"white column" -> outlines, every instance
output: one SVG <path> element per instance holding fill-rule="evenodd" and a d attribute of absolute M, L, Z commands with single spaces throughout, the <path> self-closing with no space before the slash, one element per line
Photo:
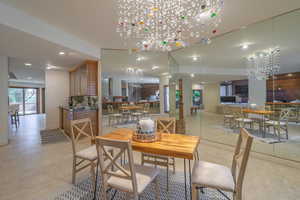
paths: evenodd
<path fill-rule="evenodd" d="M 254 78 L 250 78 L 248 79 L 249 95 L 249 102 L 248 100 L 249 105 L 251 104 L 255 104 L 258 106 L 264 106 L 266 102 L 266 80 L 257 80 Z"/>
<path fill-rule="evenodd" d="M 217 112 L 217 108 L 220 104 L 220 85 L 219 83 L 216 83 L 212 84 L 208 84 L 204 85 L 203 95 L 203 99 L 204 109 L 205 111 L 210 112 L 216 113 Z"/>
<path fill-rule="evenodd" d="M 103 120 L 102 111 L 102 93 L 103 95 L 102 91 L 103 87 L 102 86 L 102 79 L 101 81 L 102 73 L 102 65 L 101 60 L 98 60 L 98 71 L 97 69 L 98 77 L 99 77 L 98 80 L 98 134 L 96 135 L 102 135 L 102 118 Z M 107 85 L 108 87 L 108 82 Z M 108 95 L 108 90 L 107 93 Z"/>
<path fill-rule="evenodd" d="M 0 145 L 4 145 L 8 144 L 8 137 L 9 133 L 8 124 L 8 57 L 4 56 L 0 56 L 0 67 L 1 71 L 0 76 Z"/>
<path fill-rule="evenodd" d="M 183 98 L 184 110 L 184 114 L 185 116 L 189 116 L 190 114 L 190 109 L 192 105 L 192 82 L 191 78 L 184 78 L 183 81 Z"/>
<path fill-rule="evenodd" d="M 117 77 L 112 77 L 112 83 L 113 81 L 112 86 L 112 95 L 115 96 L 122 96 L 122 88 L 121 90 L 122 86 L 122 82 L 121 78 L 116 76 Z"/>
<path fill-rule="evenodd" d="M 161 76 L 159 82 L 160 98 L 160 113 L 163 114 L 165 110 L 164 106 L 165 108 L 165 106 L 164 103 L 165 105 L 164 101 L 165 103 L 164 94 L 164 89 L 165 85 L 169 85 L 169 80 L 168 76 Z"/>

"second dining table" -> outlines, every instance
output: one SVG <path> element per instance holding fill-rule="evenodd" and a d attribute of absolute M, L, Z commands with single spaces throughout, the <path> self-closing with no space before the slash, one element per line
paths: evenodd
<path fill-rule="evenodd" d="M 126 128 L 121 128 L 113 131 L 105 135 L 96 137 L 97 138 L 104 138 L 116 140 L 121 140 L 125 141 L 130 140 L 132 141 L 132 150 L 143 153 L 149 153 L 162 156 L 166 156 L 184 159 L 184 173 L 185 195 L 185 199 L 188 199 L 188 192 L 190 192 L 190 198 L 191 196 L 191 160 L 195 159 L 199 160 L 198 148 L 200 141 L 200 137 L 196 136 L 177 134 L 159 133 L 161 136 L 159 140 L 154 142 L 148 143 L 138 142 L 132 140 L 132 136 L 134 132 L 134 130 Z M 95 183 L 95 187 L 94 200 L 95 198 L 97 185 Z M 98 176 L 98 166 L 97 168 L 96 176 Z M 187 174 L 187 170 L 189 175 L 189 180 Z M 189 181 L 189 188 L 187 182 L 187 181 Z M 187 162 L 188 164 L 188 170 L 187 167 Z"/>

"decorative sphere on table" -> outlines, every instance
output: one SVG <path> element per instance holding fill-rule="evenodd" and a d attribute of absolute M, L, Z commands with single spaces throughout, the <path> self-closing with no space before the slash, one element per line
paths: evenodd
<path fill-rule="evenodd" d="M 158 135 L 156 132 L 155 127 L 155 121 L 150 118 L 142 118 L 144 119 L 140 119 L 137 124 L 137 128 L 134 134 L 133 135 L 133 139 L 134 141 L 143 142 L 154 142 L 158 140 Z"/>

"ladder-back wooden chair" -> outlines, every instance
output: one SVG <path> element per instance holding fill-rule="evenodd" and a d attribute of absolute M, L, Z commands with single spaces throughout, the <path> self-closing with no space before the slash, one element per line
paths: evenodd
<path fill-rule="evenodd" d="M 279 117 L 278 115 L 277 120 L 275 119 L 276 117 L 274 117 L 274 120 L 270 120 L 265 122 L 265 126 L 270 130 L 270 127 L 273 127 L 274 134 L 277 136 L 279 141 L 281 141 L 281 130 L 283 130 L 284 131 L 286 135 L 286 139 L 288 140 L 288 125 L 291 109 L 289 108 L 283 108 L 280 112 Z M 270 132 L 269 130 L 268 132 Z"/>
<path fill-rule="evenodd" d="M 99 162 L 100 166 L 102 181 L 102 186 L 103 199 L 106 200 L 107 198 L 107 192 L 109 188 L 111 188 L 125 192 L 133 197 L 134 200 L 138 200 L 140 196 L 148 185 L 152 182 L 156 182 L 156 199 L 159 199 L 160 195 L 160 189 L 159 182 L 158 178 L 159 170 L 154 168 L 138 165 L 135 165 L 133 159 L 133 155 L 130 141 L 124 141 L 114 140 L 102 138 L 97 138 L 96 142 Z M 124 166 L 121 165 L 119 161 L 122 159 L 123 154 L 127 154 L 128 158 L 128 164 Z M 112 156 L 107 150 L 107 148 L 112 148 L 116 149 L 116 155 Z M 104 157 L 108 160 L 104 163 Z"/>
<path fill-rule="evenodd" d="M 242 189 L 244 177 L 248 161 L 253 140 L 253 137 L 245 130 L 247 129 L 242 128 L 238 139 L 235 151 L 233 158 L 232 165 L 231 169 L 225 166 L 203 161 L 196 161 L 193 168 L 192 177 L 192 200 L 198 200 L 199 196 L 198 189 L 205 188 L 210 188 L 218 190 L 222 195 L 229 199 L 222 191 L 231 192 L 233 193 L 233 200 L 242 200 Z"/>
<path fill-rule="evenodd" d="M 159 156 L 154 154 L 142 153 L 141 156 L 141 163 L 142 165 L 147 164 L 155 165 L 155 167 L 159 166 L 166 167 L 167 169 L 167 191 L 169 188 L 169 166 L 172 166 L 173 168 L 173 173 L 175 173 L 176 167 L 175 162 L 175 158 L 173 157 L 163 156 Z M 174 118 L 160 118 L 156 119 L 156 131 L 162 133 L 166 133 L 170 134 L 175 133 L 176 125 L 176 119 Z"/>
<path fill-rule="evenodd" d="M 112 105 L 108 105 L 107 107 L 108 111 L 108 122 L 109 126 L 114 125 L 112 124 L 120 123 L 120 122 L 122 118 L 122 114 L 118 113 L 115 113 Z"/>
<path fill-rule="evenodd" d="M 72 179 L 72 183 L 75 184 L 76 178 L 76 173 L 88 167 L 90 167 L 90 172 L 93 180 L 95 181 L 95 170 L 97 158 L 97 153 L 96 146 L 91 144 L 94 139 L 94 135 L 91 121 L 88 117 L 84 119 L 74 120 L 71 121 L 71 136 L 73 155 L 73 160 Z M 82 145 L 79 144 L 80 142 L 84 142 L 83 138 L 88 138 L 91 143 L 87 146 L 89 147 L 82 148 Z M 113 154 L 113 149 L 112 149 L 107 150 Z"/>

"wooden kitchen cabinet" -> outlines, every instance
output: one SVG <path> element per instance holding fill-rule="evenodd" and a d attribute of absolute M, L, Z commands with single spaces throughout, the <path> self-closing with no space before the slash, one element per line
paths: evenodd
<path fill-rule="evenodd" d="M 98 79 L 98 62 L 96 61 L 85 61 L 85 62 L 78 66 L 74 68 L 70 71 L 70 95 L 73 96 L 97 96 L 98 94 L 98 89 L 97 85 Z"/>

